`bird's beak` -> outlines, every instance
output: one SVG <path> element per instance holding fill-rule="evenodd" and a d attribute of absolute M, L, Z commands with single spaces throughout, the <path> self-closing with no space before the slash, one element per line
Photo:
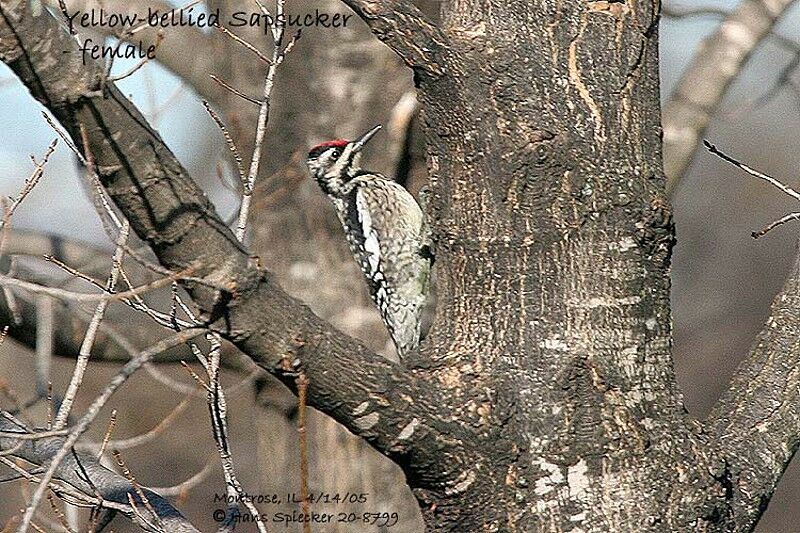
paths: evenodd
<path fill-rule="evenodd" d="M 378 125 L 361 136 L 355 143 L 353 151 L 358 153 L 370 139 L 381 129 L 382 125 Z"/>

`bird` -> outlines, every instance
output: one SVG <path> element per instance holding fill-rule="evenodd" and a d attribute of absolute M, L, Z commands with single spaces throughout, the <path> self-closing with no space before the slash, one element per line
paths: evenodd
<path fill-rule="evenodd" d="M 360 164 L 362 150 L 381 128 L 379 124 L 353 141 L 341 139 L 324 142 L 309 150 L 306 162 L 311 174 L 333 205 L 354 258 L 364 275 L 369 291 L 401 359 L 418 347 L 420 341 L 422 316 L 430 288 L 430 280 L 433 257 L 430 234 L 425 214 L 410 192 L 397 182 L 379 173 L 361 169 Z"/>

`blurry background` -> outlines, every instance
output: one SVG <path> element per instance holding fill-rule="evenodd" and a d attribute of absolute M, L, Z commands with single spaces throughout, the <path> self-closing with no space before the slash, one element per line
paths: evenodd
<path fill-rule="evenodd" d="M 276 171 L 292 186 L 282 193 L 280 182 L 266 180 L 254 220 L 254 245 L 267 264 L 281 275 L 282 284 L 340 327 L 370 342 L 375 349 L 389 352 L 384 335 L 338 237 L 327 207 L 295 157 L 321 138 L 359 134 L 361 123 L 385 122 L 405 112 L 397 105 L 412 86 L 408 72 L 353 19 L 353 30 L 309 29 L 279 75 L 275 110 L 270 125 L 278 147 L 268 150 L 265 177 Z M 760 327 L 796 252 L 797 223 L 778 229 L 756 242 L 749 233 L 799 207 L 772 188 L 701 150 L 672 198 L 678 239 L 673 258 L 673 300 L 676 368 L 689 410 L 698 417 L 706 416 Z M 800 188 L 800 95 L 787 83 L 772 91 L 793 56 L 776 38 L 765 38 L 729 90 L 705 137 L 736 158 Z M 122 82 L 121 87 L 153 121 L 174 152 L 226 217 L 237 209 L 237 195 L 220 183 L 216 168 L 228 155 L 221 137 L 192 86 L 157 64 L 149 64 L 137 75 Z M 250 493 L 299 491 L 292 399 L 266 378 L 255 387 L 242 386 L 228 398 L 233 440 L 241 481 Z M 399 511 L 401 522 L 390 531 L 415 533 L 422 530 L 413 499 L 402 484 L 399 470 L 320 416 L 312 419 L 312 489 L 334 492 L 356 489 L 371 493 L 364 511 Z M 61 145 L 49 165 L 45 176 L 14 217 L 14 227 L 52 233 L 108 250 L 112 249 L 96 216 L 70 152 Z M 170 486 L 189 478 L 215 458 L 204 399 L 192 400 L 170 428 L 147 445 L 124 452 L 127 462 L 141 483 L 151 486 Z M 0 68 L 0 195 L 16 195 L 32 168 L 28 154 L 40 156 L 55 135 L 41 117 L 40 108 L 4 66 Z M 661 20 L 662 95 L 665 101 L 704 40 L 717 29 L 721 15 L 713 14 Z M 124 387 L 113 403 L 119 410 L 116 438 L 150 431 L 184 398 L 142 374 Z M 795 462 L 783 480 L 757 532 L 795 532 L 800 521 L 800 465 Z M 28 349 L 8 339 L 0 349 L 0 383 L 25 399 L 34 395 L 34 360 Z M 221 491 L 221 477 L 216 468 L 206 481 L 188 493 L 179 506 L 201 529 L 210 530 L 213 493 Z M 415 190 L 422 175 L 413 127 L 401 145 L 404 167 L 395 161 L 375 161 L 376 169 L 389 173 L 412 166 L 407 183 Z M 306 241 L 279 235 L 297 225 L 307 234 L 328 233 L 335 243 L 307 250 L 275 248 L 282 237 L 307 248 Z M 0 525 L 22 505 L 20 484 L 0 484 Z M 794 3 L 773 31 L 800 43 L 800 3 Z M 117 363 L 93 363 L 84 391 L 96 391 L 114 373 Z M 226 79 L 259 85 L 261 78 L 254 58 L 251 63 L 232 67 Z M 732 9 L 739 1 L 681 2 L 664 2 L 668 9 Z M 71 360 L 56 357 L 51 374 L 55 390 L 63 390 L 71 372 Z M 327 293 L 333 267 L 351 275 Z M 228 115 L 237 129 L 248 132 L 248 117 Z M 185 371 L 166 365 L 165 373 L 189 384 Z M 114 523 L 115 531 L 133 530 L 124 519 Z M 347 12 L 344 6 L 329 0 L 330 12 Z M 316 81 L 302 78 L 309 69 L 318 71 Z M 368 107 L 369 116 L 343 119 Z M 230 372 L 225 381 L 233 384 L 243 377 Z M 93 397 L 83 393 L 76 413 Z M 344 306 L 335 303 L 343 293 L 351 300 Z M 435 11 L 435 2 L 420 2 L 427 11 Z M 301 219 L 293 205 L 306 205 Z M 790 76 L 800 85 L 800 72 L 788 72 Z M 130 64 L 120 61 L 116 69 L 123 72 Z M 325 41 L 340 48 L 325 51 Z M 104 427 L 92 434 L 99 439 Z"/>

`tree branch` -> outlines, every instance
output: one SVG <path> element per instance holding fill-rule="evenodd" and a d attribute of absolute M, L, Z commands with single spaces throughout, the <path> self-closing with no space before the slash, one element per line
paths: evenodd
<path fill-rule="evenodd" d="M 713 409 L 707 421 L 710 432 L 717 437 L 721 449 L 728 462 L 737 490 L 734 508 L 740 516 L 737 521 L 751 525 L 761 514 L 763 505 L 768 501 L 800 443 L 800 259 L 798 259 L 785 285 L 773 302 L 771 313 L 750 354 L 740 365 L 729 387 Z"/>
<path fill-rule="evenodd" d="M 417 72 L 423 72 L 435 77 L 443 73 L 446 67 L 441 52 L 448 47 L 447 40 L 444 34 L 424 16 L 412 2 L 403 0 L 386 1 L 362 0 L 341 0 L 365 21 L 376 36 L 399 55 L 405 62 Z"/>
<path fill-rule="evenodd" d="M 782 15 L 791 7 L 795 0 L 745 0 L 740 6 L 722 21 L 717 31 L 704 42 L 692 63 L 685 72 L 662 112 L 664 137 L 664 167 L 667 178 L 667 195 L 673 195 L 692 160 L 702 137 L 731 83 L 736 79 L 752 53 L 769 33 Z"/>
<path fill-rule="evenodd" d="M 47 13 L 34 19 L 27 10 L 27 2 L 14 8 L 0 7 L 0 56 L 28 87 L 32 94 L 55 114 L 77 145 L 81 145 L 80 126 L 84 125 L 102 184 L 138 235 L 152 247 L 162 265 L 175 271 L 193 267 L 193 275 L 204 283 L 184 282 L 210 329 L 220 334 L 293 389 L 296 374 L 301 368 L 309 380 L 308 403 L 331 416 L 406 468 L 406 473 L 420 485 L 435 486 L 452 481 L 467 454 L 448 455 L 444 443 L 455 451 L 471 440 L 456 424 L 449 422 L 446 397 L 439 389 L 366 349 L 361 344 L 339 332 L 277 286 L 221 220 L 206 197 L 134 106 L 110 83 L 102 90 L 96 75 L 102 70 L 95 64 L 81 65 L 80 55 L 63 52 L 75 50 L 75 44 Z"/>
<path fill-rule="evenodd" d="M 733 499 L 734 519 L 741 524 L 743 530 L 749 530 L 759 518 L 800 443 L 800 254 L 782 290 L 774 300 L 769 318 L 749 355 L 740 365 L 729 387 L 710 414 L 707 423 L 716 438 L 736 490 Z M 776 179 L 751 168 L 719 150 L 708 141 L 704 141 L 708 151 L 753 176 L 766 182 L 795 200 L 800 200 L 800 193 Z M 760 232 L 753 232 L 754 239 L 799 215 L 795 213 L 775 222 Z"/>

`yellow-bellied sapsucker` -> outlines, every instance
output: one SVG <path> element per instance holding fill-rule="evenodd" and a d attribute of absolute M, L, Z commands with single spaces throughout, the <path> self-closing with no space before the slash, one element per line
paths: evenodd
<path fill-rule="evenodd" d="M 332 202 L 343 227 L 352 253 L 365 276 L 373 299 L 401 357 L 415 349 L 420 341 L 421 318 L 429 288 L 432 259 L 428 229 L 422 210 L 413 197 L 402 185 L 380 174 L 362 170 L 359 165 L 361 149 L 381 129 L 378 125 L 355 141 L 336 140 L 323 143 L 313 148 L 308 154 L 307 165 L 323 191 Z"/>

